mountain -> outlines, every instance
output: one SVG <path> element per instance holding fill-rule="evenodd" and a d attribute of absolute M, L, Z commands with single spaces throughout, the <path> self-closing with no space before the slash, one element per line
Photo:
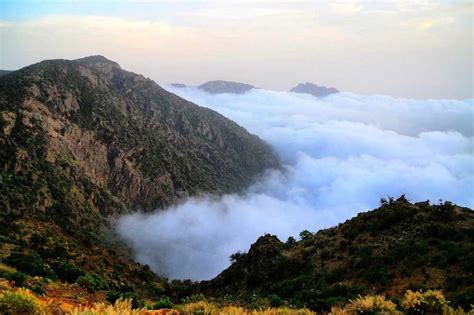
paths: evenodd
<path fill-rule="evenodd" d="M 123 70 L 118 64 L 101 56 L 92 56 L 75 60 L 47 60 L 4 75 L 0 77 L 0 202 L 0 259 L 24 273 L 54 278 L 63 276 L 65 267 L 71 274 L 70 280 L 80 274 L 96 274 L 110 287 L 152 291 L 164 284 L 149 269 L 133 262 L 127 250 L 117 241 L 110 228 L 110 223 L 118 215 L 139 209 L 147 211 L 168 206 L 185 196 L 203 193 L 218 193 L 237 192 L 248 185 L 267 168 L 279 167 L 279 163 L 268 145 L 233 122 L 214 111 L 200 107 L 164 90 L 153 81 L 137 74 Z"/>
<path fill-rule="evenodd" d="M 306 94 L 310 94 L 316 97 L 322 97 L 330 95 L 330 94 L 339 93 L 338 89 L 332 88 L 333 87 L 329 88 L 323 86 L 319 86 L 312 83 L 306 82 L 308 83 L 301 83 L 299 84 L 295 87 L 290 90 L 290 92 Z"/>
<path fill-rule="evenodd" d="M 171 83 L 170 85 L 177 88 L 186 88 L 187 86 L 186 84 L 180 83 Z"/>
<path fill-rule="evenodd" d="M 2 76 L 11 72 L 13 71 L 7 70 L 0 70 L 0 76 Z"/>
<path fill-rule="evenodd" d="M 432 206 L 427 202 L 411 204 L 403 196 L 396 200 L 383 201 L 380 208 L 357 216 L 335 227 L 314 233 L 304 231 L 300 234 L 301 240 L 290 238 L 285 243 L 272 235 L 262 236 L 252 245 L 248 253 L 237 253 L 232 256 L 233 264 L 213 280 L 200 284 L 203 292 L 220 297 L 231 295 L 247 299 L 253 296 L 280 298 L 296 306 L 305 305 L 315 310 L 327 310 L 332 305 L 354 298 L 359 294 L 376 294 L 380 293 L 399 298 L 407 288 L 442 288 L 453 305 L 461 305 L 467 310 L 474 301 L 474 211 L 456 206 L 448 202 Z"/>
<path fill-rule="evenodd" d="M 198 88 L 212 94 L 230 93 L 237 94 L 242 94 L 250 90 L 255 88 L 254 86 L 247 84 L 235 82 L 227 81 L 217 80 L 215 81 L 210 81 L 205 83 L 198 86 Z"/>

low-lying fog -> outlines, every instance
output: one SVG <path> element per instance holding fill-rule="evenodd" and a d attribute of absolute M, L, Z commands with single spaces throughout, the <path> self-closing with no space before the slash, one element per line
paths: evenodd
<path fill-rule="evenodd" d="M 168 90 L 199 105 L 211 108 L 240 124 L 272 145 L 281 158 L 287 170 L 286 174 L 274 171 L 268 173 L 243 196 L 229 195 L 221 197 L 191 198 L 181 205 L 151 214 L 133 214 L 122 217 L 117 224 L 118 231 L 133 249 L 138 262 L 149 265 L 156 273 L 175 279 L 210 280 L 229 265 L 229 255 L 237 251 L 245 251 L 263 233 L 274 233 L 283 241 L 305 229 L 312 231 L 336 225 L 357 214 L 377 207 L 381 197 L 405 195 L 412 201 L 430 200 L 435 204 L 440 199 L 452 201 L 460 205 L 474 207 L 474 175 L 473 142 L 474 100 L 419 100 L 398 99 L 386 96 L 365 96 L 348 93 L 336 94 L 320 99 L 308 95 L 262 90 L 254 90 L 242 95 L 227 94 L 211 95 L 192 87 L 182 89 L 164 86 Z"/>

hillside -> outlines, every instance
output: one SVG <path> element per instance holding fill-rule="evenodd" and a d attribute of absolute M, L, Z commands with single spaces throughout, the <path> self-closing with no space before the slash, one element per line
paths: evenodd
<path fill-rule="evenodd" d="M 74 282 L 78 275 L 97 273 L 108 287 L 126 290 L 132 289 L 152 291 L 163 284 L 150 270 L 135 263 L 110 232 L 110 220 L 118 215 L 138 209 L 149 210 L 165 207 L 176 202 L 184 196 L 210 192 L 219 194 L 238 191 L 248 185 L 267 168 L 279 165 L 270 148 L 257 137 L 214 111 L 195 105 L 164 90 L 150 79 L 121 69 L 118 64 L 99 55 L 76 60 L 48 60 L 0 76 L 0 160 L 2 167 L 0 175 L 0 256 L 2 261 L 24 273 L 54 278 L 63 276 L 65 269 L 72 274 L 66 280 Z"/>
<path fill-rule="evenodd" d="M 400 297 L 406 289 L 443 289 L 452 305 L 460 305 L 469 310 L 474 301 L 474 211 L 447 203 L 432 206 L 427 203 L 410 203 L 403 196 L 397 200 L 384 201 L 380 208 L 357 216 L 336 227 L 314 233 L 302 231 L 299 242 L 292 238 L 285 242 L 272 235 L 262 236 L 252 245 L 248 253 L 237 253 L 232 256 L 233 264 L 212 281 L 200 284 L 204 293 L 222 297 L 230 295 L 248 301 L 257 296 L 283 300 L 297 306 L 307 306 L 314 310 L 327 310 L 332 305 L 343 302 L 360 294 L 382 293 L 392 297 Z"/>
<path fill-rule="evenodd" d="M 0 76 L 6 75 L 7 74 L 13 71 L 7 70 L 0 70 Z"/>

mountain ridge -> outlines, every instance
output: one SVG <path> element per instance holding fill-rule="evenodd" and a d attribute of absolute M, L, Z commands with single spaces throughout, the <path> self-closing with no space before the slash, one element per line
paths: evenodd
<path fill-rule="evenodd" d="M 4 253 L 8 262 L 21 271 L 42 276 L 55 276 L 62 261 L 87 272 L 97 274 L 114 288 L 133 288 L 139 291 L 144 289 L 140 284 L 144 281 L 150 283 L 145 290 L 150 292 L 163 285 L 163 281 L 146 268 L 133 262 L 130 255 L 111 230 L 111 219 L 138 209 L 147 211 L 168 206 L 189 195 L 237 192 L 253 182 L 266 168 L 279 167 L 279 162 L 268 145 L 232 121 L 209 109 L 200 107 L 164 90 L 149 78 L 120 69 L 118 64 L 102 56 L 93 56 L 74 60 L 46 60 L 7 74 L 0 77 L 0 136 L 2 169 L 0 175 L 0 229 L 4 247 L 15 249 Z M 117 266 L 131 272 L 130 279 L 117 270 Z M 63 248 L 54 255 L 50 253 L 51 248 Z M 51 231 L 56 231 L 57 237 L 52 239 Z M 88 260 L 87 252 L 96 253 Z"/>
<path fill-rule="evenodd" d="M 360 294 L 382 294 L 398 298 L 408 289 L 443 289 L 450 301 L 468 310 L 474 301 L 474 211 L 448 202 L 432 205 L 427 202 L 411 203 L 402 195 L 399 199 L 382 200 L 380 208 L 360 214 L 335 227 L 320 230 L 314 233 L 305 230 L 300 233 L 300 240 L 291 237 L 284 243 L 275 236 L 267 234 L 258 238 L 247 253 L 236 253 L 231 256 L 232 265 L 215 278 L 201 283 L 202 292 L 220 297 L 230 294 L 245 301 L 254 296 L 271 298 L 276 297 L 298 307 L 305 306 L 318 311 L 328 311 L 332 305 L 354 299 Z"/>

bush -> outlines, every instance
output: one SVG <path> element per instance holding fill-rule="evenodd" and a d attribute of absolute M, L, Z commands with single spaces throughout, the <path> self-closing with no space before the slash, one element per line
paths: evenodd
<path fill-rule="evenodd" d="M 402 301 L 402 307 L 406 310 L 408 314 L 424 314 L 430 312 L 442 312 L 445 307 L 449 306 L 444 296 L 440 290 L 428 290 L 424 292 L 420 290 L 421 291 L 415 291 L 407 290 Z"/>
<path fill-rule="evenodd" d="M 396 311 L 396 307 L 395 303 L 385 299 L 385 297 L 380 295 L 369 295 L 364 297 L 360 296 L 354 300 L 350 300 L 350 303 L 346 306 L 345 310 L 350 314 L 366 314 L 364 315 L 373 314 L 377 314 L 383 312 L 393 313 Z"/>
<path fill-rule="evenodd" d="M 25 294 L 19 293 L 10 292 L 6 292 L 0 295 L 0 313 L 4 315 L 30 314 L 40 314 L 40 309 L 34 298 Z"/>
<path fill-rule="evenodd" d="M 13 268 L 3 264 L 0 264 L 0 278 L 6 278 L 12 273 L 16 272 L 16 269 Z"/>
<path fill-rule="evenodd" d="M 108 286 L 106 282 L 98 275 L 94 273 L 92 274 L 87 274 L 78 278 L 77 279 L 76 283 L 85 288 L 89 291 L 92 292 L 100 290 L 107 290 Z"/>
<path fill-rule="evenodd" d="M 285 304 L 285 301 L 282 299 L 277 295 L 271 295 L 269 301 L 270 299 L 270 307 L 279 307 Z"/>
<path fill-rule="evenodd" d="M 45 292 L 44 287 L 38 284 L 36 285 L 35 285 L 31 287 L 29 287 L 30 290 L 35 293 L 35 294 L 40 296 L 44 294 Z"/>
<path fill-rule="evenodd" d="M 13 253 L 4 261 L 9 265 L 13 266 L 18 270 L 27 274 L 31 276 L 42 276 L 54 279 L 56 275 L 51 269 L 40 257 L 35 254 Z"/>
<path fill-rule="evenodd" d="M 6 278 L 11 281 L 14 281 L 16 286 L 18 287 L 22 287 L 25 286 L 25 281 L 26 283 L 27 276 L 25 273 L 19 272 L 14 272 L 12 273 L 8 274 Z"/>
<path fill-rule="evenodd" d="M 182 305 L 179 309 L 180 313 L 184 315 L 211 315 L 218 314 L 218 308 L 214 305 L 210 303 L 208 303 L 204 301 L 200 301 L 198 302 L 190 303 Z"/>
<path fill-rule="evenodd" d="M 461 307 L 467 310 L 472 309 L 473 309 L 474 312 L 474 286 L 471 286 L 462 292 L 454 294 L 451 299 L 452 305 L 456 306 Z"/>
<path fill-rule="evenodd" d="M 154 310 L 163 309 L 169 309 L 173 307 L 172 303 L 169 299 L 168 297 L 164 297 L 155 303 L 153 307 Z"/>
<path fill-rule="evenodd" d="M 66 262 L 61 262 L 56 266 L 55 270 L 57 274 L 59 279 L 65 281 L 72 283 L 76 282 L 76 280 L 80 277 L 85 275 L 85 272 L 81 269 L 77 267 Z"/>
<path fill-rule="evenodd" d="M 143 307 L 144 303 L 143 302 L 134 292 L 130 291 L 125 292 L 109 291 L 107 294 L 107 301 L 111 303 L 112 304 L 116 303 L 118 301 L 125 301 L 125 300 L 130 302 L 133 309 L 135 309 Z"/>
<path fill-rule="evenodd" d="M 299 233 L 300 239 L 304 241 L 304 240 L 308 240 L 312 238 L 313 237 L 313 233 L 312 233 L 307 230 L 304 230 Z"/>
<path fill-rule="evenodd" d="M 237 252 L 230 255 L 230 262 L 233 263 L 237 262 L 239 259 L 245 256 L 245 254 L 240 252 L 240 251 Z"/>

